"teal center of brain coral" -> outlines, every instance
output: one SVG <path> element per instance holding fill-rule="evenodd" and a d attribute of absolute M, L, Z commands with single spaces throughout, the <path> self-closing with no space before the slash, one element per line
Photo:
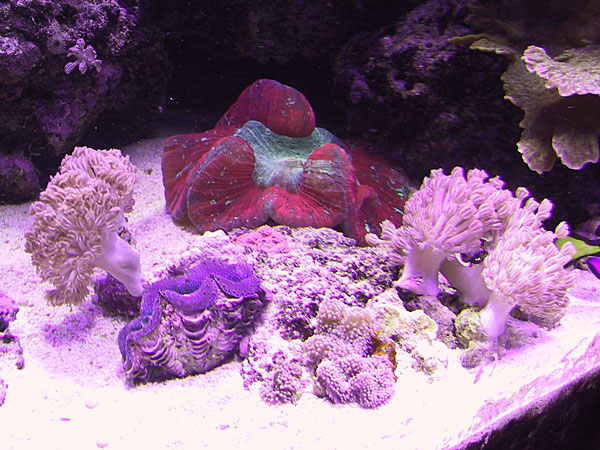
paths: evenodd
<path fill-rule="evenodd" d="M 298 193 L 302 176 L 304 172 L 308 158 L 314 150 L 328 143 L 333 143 L 344 148 L 343 142 L 326 129 L 316 127 L 308 137 L 297 138 L 280 135 L 273 132 L 259 121 L 249 120 L 233 135 L 246 141 L 252 149 L 255 157 L 255 165 L 252 176 L 256 185 L 265 188 L 277 185 L 292 193 Z"/>

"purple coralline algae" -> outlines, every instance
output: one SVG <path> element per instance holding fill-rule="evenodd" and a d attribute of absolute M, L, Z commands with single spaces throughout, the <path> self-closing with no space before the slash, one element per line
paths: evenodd
<path fill-rule="evenodd" d="M 245 263 L 229 264 L 216 260 L 207 259 L 198 263 L 181 275 L 161 279 L 147 288 L 143 296 L 139 317 L 128 324 L 119 332 L 118 343 L 123 359 L 123 367 L 128 379 L 133 382 L 155 381 L 175 377 L 182 377 L 207 372 L 231 359 L 240 348 L 242 341 L 250 334 L 270 299 L 270 293 L 262 287 L 251 266 Z"/>
<path fill-rule="evenodd" d="M 382 293 L 391 283 L 394 276 L 386 266 L 383 253 L 378 249 L 357 247 L 353 240 L 332 229 L 292 228 L 285 226 L 276 226 L 272 228 L 287 237 L 290 253 L 265 252 L 258 248 L 247 248 L 246 257 L 256 265 L 256 271 L 273 294 L 273 305 L 268 310 L 265 322 L 250 338 L 248 357 L 243 361 L 241 370 L 245 388 L 255 389 L 265 402 L 271 404 L 296 403 L 307 389 L 319 383 L 318 392 L 323 392 L 328 382 L 326 372 L 319 379 L 315 369 L 316 363 L 303 355 L 305 343 L 332 337 L 323 335 L 321 307 L 326 309 L 331 302 L 344 305 L 341 309 L 368 314 L 364 307 L 369 300 Z M 386 367 L 392 363 L 379 359 L 360 365 L 366 373 L 357 377 L 354 390 L 355 402 L 371 408 L 393 393 L 393 370 Z M 371 377 L 375 387 L 380 381 L 372 370 L 373 365 L 379 366 L 383 373 L 392 377 L 392 384 L 381 383 L 378 389 L 373 388 L 373 394 L 367 394 L 367 387 L 358 387 L 366 382 L 358 380 Z M 373 358 L 371 354 L 371 337 L 362 336 L 355 339 L 352 351 L 368 359 Z"/>
<path fill-rule="evenodd" d="M 94 281 L 94 290 L 95 294 L 92 298 L 94 303 L 101 307 L 105 315 L 112 316 L 120 316 L 131 320 L 136 317 L 139 313 L 141 298 L 131 295 L 125 286 L 110 274 L 105 276 Z"/>
<path fill-rule="evenodd" d="M 0 116 L 0 133 L 3 137 L 0 147 L 1 152 L 18 152 L 32 156 L 32 160 L 42 172 L 49 159 L 69 152 L 85 133 L 92 130 L 92 123 L 100 124 L 104 119 L 103 114 L 116 114 L 120 119 L 115 121 L 118 128 L 127 128 L 139 133 L 144 126 L 135 118 L 153 110 L 163 99 L 162 90 L 166 83 L 162 35 L 155 32 L 151 24 L 142 23 L 141 17 L 144 7 L 137 2 L 114 0 L 82 0 L 24 1 L 13 0 L 0 3 L 0 102 L 3 106 Z"/>
<path fill-rule="evenodd" d="M 0 154 L 0 203 L 5 203 L 14 204 L 28 201 L 33 199 L 39 194 L 40 185 L 38 171 L 30 160 L 21 155 L 15 154 Z"/>
<path fill-rule="evenodd" d="M 23 350 L 20 344 L 19 338 L 11 333 L 9 329 L 9 324 L 16 319 L 19 308 L 16 302 L 2 291 L 0 291 L 0 354 L 5 353 L 12 353 L 15 357 L 15 364 L 18 369 L 22 369 L 24 366 Z M 2 381 L 0 378 L 0 406 L 2 403 Z"/>
<path fill-rule="evenodd" d="M 285 226 L 274 226 L 273 230 L 286 236 L 291 253 L 265 252 L 261 247 L 246 247 L 242 250 L 249 262 L 253 263 L 259 277 L 264 280 L 278 279 L 277 283 L 269 283 L 266 287 L 272 291 L 274 296 L 274 305 L 270 319 L 283 338 L 290 340 L 305 340 L 314 334 L 319 306 L 325 299 L 338 299 L 346 304 L 364 306 L 369 300 L 385 291 L 395 278 L 397 269 L 388 267 L 385 254 L 378 249 L 357 247 L 354 240 L 332 229 L 292 228 Z M 237 238 L 233 241 L 238 244 Z"/>
<path fill-rule="evenodd" d="M 6 385 L 2 379 L 0 377 L 0 406 L 4 403 L 6 396 Z"/>
<path fill-rule="evenodd" d="M 15 320 L 18 312 L 19 308 L 16 302 L 5 294 L 4 292 L 0 291 L 0 333 L 6 333 L 10 322 Z"/>
<path fill-rule="evenodd" d="M 258 249 L 268 253 L 289 253 L 290 251 L 286 235 L 276 230 L 268 225 L 263 225 L 258 228 L 239 235 L 234 242 L 248 249 Z"/>
<path fill-rule="evenodd" d="M 271 405 L 295 403 L 299 400 L 308 382 L 308 376 L 303 366 L 302 361 L 301 345 L 297 342 L 288 342 L 270 331 L 260 330 L 253 336 L 247 358 L 243 361 L 241 373 L 244 379 L 244 388 L 248 389 L 254 383 L 259 383 L 259 393 L 263 401 Z"/>

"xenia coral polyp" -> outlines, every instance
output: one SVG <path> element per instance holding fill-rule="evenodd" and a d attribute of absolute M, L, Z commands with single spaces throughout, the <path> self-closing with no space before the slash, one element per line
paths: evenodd
<path fill-rule="evenodd" d="M 395 286 L 418 294 L 438 295 L 438 271 L 442 272 L 453 286 L 462 292 L 466 303 L 485 305 L 481 313 L 482 327 L 491 339 L 503 334 L 508 315 L 516 305 L 535 322 L 548 326 L 555 324 L 561 317 L 567 304 L 566 291 L 574 282 L 574 274 L 565 270 L 564 266 L 575 252 L 574 245 L 565 245 L 559 250 L 554 244 L 554 239 L 568 236 L 568 224 L 561 222 L 554 233 L 546 230 L 541 225 L 550 215 L 552 203 L 547 199 L 539 203 L 529 197 L 528 190 L 518 188 L 515 194 L 503 188 L 503 183 L 498 177 L 490 179 L 484 171 L 476 169 L 469 171 L 465 177 L 463 168 L 455 167 L 450 175 L 445 175 L 442 170 L 433 170 L 429 178 L 425 178 L 419 191 L 413 194 L 406 203 L 403 225 L 398 229 L 389 221 L 383 222 L 381 239 L 373 235 L 367 235 L 367 242 L 373 245 L 384 243 L 390 247 L 392 263 L 399 263 L 404 260 L 404 269 Z M 483 264 L 473 264 L 468 262 L 481 254 Z"/>
<path fill-rule="evenodd" d="M 470 170 L 465 179 L 463 168 L 456 167 L 449 176 L 444 174 L 442 170 L 433 170 L 429 178 L 425 178 L 419 191 L 413 194 L 407 202 L 402 226 L 395 234 L 392 223 L 387 222 L 381 226 L 387 228 L 396 250 L 406 256 L 405 268 L 396 286 L 419 294 L 438 295 L 438 272 L 444 260 L 453 258 L 457 254 L 475 254 L 481 250 L 481 239 L 490 236 L 501 228 L 503 215 L 507 209 L 500 206 L 509 200 L 502 190 L 503 183 L 497 178 L 486 181 L 487 175 L 483 170 Z M 371 242 L 378 239 L 370 235 Z M 385 232 L 381 235 L 385 240 Z"/>
<path fill-rule="evenodd" d="M 575 273 L 564 270 L 564 265 L 570 261 L 575 251 L 574 245 L 564 245 L 560 251 L 554 244 L 555 238 L 565 238 L 568 234 L 568 225 L 562 221 L 552 233 L 541 228 L 541 221 L 550 216 L 551 203 L 547 200 L 539 204 L 530 198 L 523 208 L 517 211 L 483 263 L 482 277 L 485 284 L 491 291 L 487 304 L 481 312 L 481 324 L 489 337 L 494 338 L 504 333 L 506 319 L 514 306 L 518 304 L 521 310 L 537 322 L 547 326 L 552 326 L 561 318 L 568 303 L 565 291 L 575 283 Z"/>
<path fill-rule="evenodd" d="M 88 293 L 88 288 L 92 281 L 93 267 L 99 267 L 107 271 L 124 284 L 132 295 L 140 296 L 142 292 L 140 259 L 139 254 L 130 244 L 120 237 L 119 233 L 125 224 L 125 213 L 130 212 L 134 204 L 133 189 L 136 179 L 136 169 L 119 150 L 96 150 L 85 147 L 76 147 L 71 155 L 66 156 L 62 161 L 59 172 L 50 181 L 45 191 L 40 194 L 40 200 L 32 204 L 30 212 L 34 217 L 33 225 L 25 234 L 26 242 L 25 251 L 32 254 L 32 262 L 41 278 L 57 287 L 47 293 L 48 302 L 55 305 L 80 303 Z"/>

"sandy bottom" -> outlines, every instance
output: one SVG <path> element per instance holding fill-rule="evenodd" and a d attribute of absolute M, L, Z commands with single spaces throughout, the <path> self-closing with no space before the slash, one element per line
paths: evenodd
<path fill-rule="evenodd" d="M 550 331 L 540 329 L 532 343 L 511 351 L 495 364 L 468 371 L 460 366 L 458 349 L 436 356 L 443 362 L 432 376 L 410 369 L 410 364 L 399 364 L 395 395 L 389 403 L 373 411 L 354 405 L 333 405 L 307 390 L 296 405 L 271 406 L 262 401 L 257 389 L 244 390 L 239 362 L 233 362 L 201 375 L 132 387 L 126 383 L 115 338 L 126 321 L 106 316 L 89 300 L 77 308 L 46 306 L 43 293 L 51 286 L 39 280 L 24 249 L 23 232 L 31 223 L 27 205 L 0 207 L 0 288 L 20 304 L 20 313 L 9 329 L 20 338 L 25 364 L 22 370 L 17 369 L 13 352 L 0 353 L 0 376 L 7 386 L 6 399 L 0 410 L 0 449 L 87 449 L 100 448 L 129 449 L 239 448 L 344 449 L 442 449 L 460 445 L 462 440 L 550 393 L 600 364 L 597 348 L 600 341 L 600 283 L 588 273 L 580 272 L 578 286 L 570 291 L 571 305 L 560 326 Z M 160 138 L 124 149 L 138 169 L 136 205 L 128 220 L 141 254 L 144 277 L 150 280 L 178 258 L 211 240 L 221 247 L 229 239 L 224 233 L 201 237 L 174 225 L 164 211 L 160 162 Z M 278 273 L 263 281 L 277 293 L 277 283 L 286 282 L 284 273 Z"/>

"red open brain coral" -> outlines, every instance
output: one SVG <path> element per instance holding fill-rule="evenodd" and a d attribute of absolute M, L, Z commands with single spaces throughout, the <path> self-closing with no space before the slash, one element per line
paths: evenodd
<path fill-rule="evenodd" d="M 289 226 L 338 227 L 348 236 L 363 244 L 366 233 L 380 232 L 379 225 L 386 218 L 400 226 L 404 203 L 408 194 L 408 181 L 399 168 L 392 165 L 369 145 L 361 142 L 344 142 L 325 129 L 315 127 L 315 117 L 312 108 L 303 94 L 293 88 L 269 79 L 261 79 L 247 87 L 212 129 L 202 133 L 172 136 L 165 141 L 162 166 L 167 211 L 177 222 L 191 222 L 199 232 L 221 229 L 227 231 L 237 227 L 257 227 L 269 221 Z"/>

